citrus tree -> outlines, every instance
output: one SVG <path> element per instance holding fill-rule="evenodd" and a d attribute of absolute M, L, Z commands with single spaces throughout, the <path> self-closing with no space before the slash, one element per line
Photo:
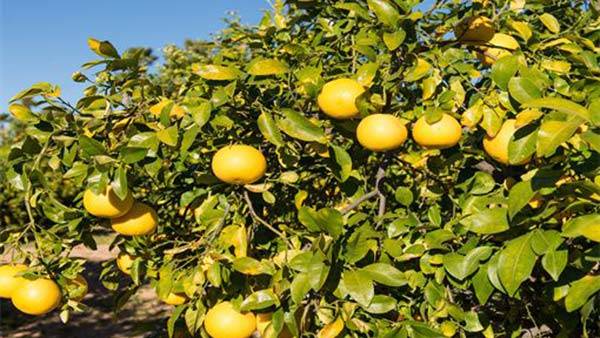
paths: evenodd
<path fill-rule="evenodd" d="M 600 29 L 597 5 L 586 1 L 445 1 L 423 4 L 416 0 L 276 1 L 257 26 L 244 26 L 235 18 L 211 41 L 188 41 L 183 48 L 166 46 L 164 62 L 152 73 L 153 56 L 147 49 L 131 49 L 121 53 L 107 41 L 89 40 L 90 49 L 99 56 L 73 75 L 73 80 L 89 84 L 76 104 L 64 101 L 57 86 L 41 82 L 15 95 L 8 110 L 23 129 L 4 156 L 4 185 L 19 196 L 20 206 L 10 205 L 2 214 L 24 213 L 25 220 L 13 220 L 1 228 L 1 248 L 13 257 L 13 265 L 2 266 L 3 292 L 23 313 L 42 314 L 59 307 L 62 320 L 78 310 L 87 284 L 80 278 L 85 262 L 69 256 L 77 244 L 95 248 L 94 232 L 113 228 L 120 254 L 106 263 L 100 277 L 105 288 L 115 291 L 117 310 L 143 285 L 152 285 L 160 299 L 175 306 L 167 326 L 169 334 L 245 338 L 257 331 L 262 337 L 385 337 L 516 336 L 521 334 L 559 336 L 598 336 L 600 275 L 600 134 L 600 68 L 598 64 Z"/>

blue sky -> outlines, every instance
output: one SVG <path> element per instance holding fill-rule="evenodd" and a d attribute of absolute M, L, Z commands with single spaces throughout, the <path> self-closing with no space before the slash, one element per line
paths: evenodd
<path fill-rule="evenodd" d="M 235 10 L 244 23 L 257 23 L 266 9 L 270 6 L 267 0 L 107 0 L 98 1 L 76 0 L 0 0 L 0 112 L 6 112 L 7 102 L 16 93 L 34 83 L 44 81 L 60 85 L 65 98 L 74 102 L 80 95 L 82 86 L 73 82 L 70 77 L 84 62 L 98 58 L 87 48 L 87 37 L 110 41 L 121 51 L 129 47 L 142 46 L 154 48 L 156 54 L 160 54 L 160 48 L 167 44 L 181 45 L 186 38 L 207 38 L 224 26 L 222 18 L 226 17 L 228 11 Z"/>

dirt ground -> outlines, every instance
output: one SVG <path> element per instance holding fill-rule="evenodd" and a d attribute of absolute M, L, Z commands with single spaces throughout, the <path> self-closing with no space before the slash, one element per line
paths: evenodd
<path fill-rule="evenodd" d="M 9 300 L 0 299 L 0 338 L 52 338 L 56 337 L 91 338 L 98 338 L 113 337 L 117 338 L 144 337 L 167 337 L 165 329 L 171 307 L 156 300 L 154 291 L 147 287 L 141 289 L 130 300 L 123 310 L 117 314 L 112 311 L 114 300 L 112 294 L 101 285 L 98 280 L 102 262 L 110 259 L 116 256 L 116 252 L 110 252 L 106 244 L 98 245 L 98 250 L 92 251 L 82 247 L 74 250 L 73 256 L 87 258 L 85 276 L 89 284 L 89 292 L 82 302 L 89 307 L 87 311 L 82 313 L 72 313 L 68 323 L 64 324 L 60 321 L 58 310 L 41 317 L 34 317 L 22 314 L 13 307 Z"/>

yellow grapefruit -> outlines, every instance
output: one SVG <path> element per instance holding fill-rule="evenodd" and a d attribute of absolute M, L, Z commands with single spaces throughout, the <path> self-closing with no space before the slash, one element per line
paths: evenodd
<path fill-rule="evenodd" d="M 208 334 L 213 338 L 249 338 L 256 329 L 256 321 L 255 316 L 251 312 L 247 313 L 241 313 L 235 310 L 230 302 L 223 302 L 216 305 L 207 312 L 204 322 L 204 326 Z"/>
<path fill-rule="evenodd" d="M 158 216 L 153 208 L 141 202 L 136 202 L 126 214 L 120 217 L 111 219 L 112 228 L 118 233 L 128 236 L 146 235 L 154 232 L 158 224 Z"/>
<path fill-rule="evenodd" d="M 362 119 L 357 128 L 356 133 L 358 141 L 364 147 L 375 152 L 392 150 L 401 146 L 406 140 L 408 132 L 406 128 L 400 119 L 390 114 L 372 114 Z"/>
<path fill-rule="evenodd" d="M 134 200 L 130 192 L 128 193 L 125 199 L 121 200 L 115 193 L 109 184 L 102 193 L 96 193 L 90 189 L 88 189 L 84 192 L 83 201 L 84 208 L 91 214 L 97 217 L 113 218 L 121 216 L 129 211 L 129 210 L 133 204 Z"/>
<path fill-rule="evenodd" d="M 57 284 L 52 280 L 45 278 L 41 278 L 34 280 L 28 280 L 24 278 L 20 278 L 18 288 L 13 292 L 12 299 L 13 305 L 19 310 L 24 313 L 32 315 L 43 315 L 53 310 L 59 306 L 62 296 L 61 292 Z"/>
<path fill-rule="evenodd" d="M 20 280 L 19 282 L 20 278 L 15 275 L 26 270 L 27 266 L 20 264 L 9 264 L 0 266 L 0 298 L 11 298 L 15 290 L 19 286 Z"/>
<path fill-rule="evenodd" d="M 441 119 L 436 122 L 429 124 L 424 116 L 418 119 L 412 129 L 413 139 L 420 145 L 426 148 L 437 149 L 443 149 L 455 146 L 460 140 L 462 133 L 461 127 L 458 121 L 453 117 L 447 114 L 443 114 Z"/>
<path fill-rule="evenodd" d="M 365 90 L 363 86 L 355 80 L 347 78 L 340 78 L 329 82 L 324 85 L 318 97 L 318 104 L 321 110 L 327 115 L 335 119 L 349 119 L 357 116 L 359 111 L 355 103 L 356 100 Z"/>
<path fill-rule="evenodd" d="M 212 162 L 212 169 L 215 176 L 224 182 L 231 184 L 250 184 L 255 182 L 262 178 L 266 171 L 267 165 L 264 155 L 257 149 L 250 145 L 234 145 L 226 146 L 218 150 L 213 157 Z"/>
<path fill-rule="evenodd" d="M 488 155 L 498 162 L 507 165 L 522 165 L 529 162 L 530 158 L 525 159 L 518 163 L 509 163 L 508 151 L 509 141 L 518 128 L 515 125 L 516 120 L 512 119 L 508 119 L 503 124 L 497 134 L 493 138 L 486 135 L 483 141 L 483 147 Z"/>

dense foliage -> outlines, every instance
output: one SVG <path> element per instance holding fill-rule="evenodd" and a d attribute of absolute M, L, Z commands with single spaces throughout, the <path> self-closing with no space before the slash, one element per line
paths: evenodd
<path fill-rule="evenodd" d="M 272 324 L 263 336 L 276 337 L 284 324 L 293 335 L 336 337 L 433 337 L 458 335 L 515 336 L 528 329 L 533 335 L 599 336 L 600 244 L 600 67 L 598 63 L 600 32 L 599 12 L 587 1 L 437 1 L 429 7 L 410 0 L 333 1 L 290 0 L 276 1 L 257 26 L 244 26 L 234 19 L 211 41 L 188 41 L 184 48 L 165 47 L 165 61 L 152 73 L 155 57 L 147 49 L 132 49 L 120 54 L 109 42 L 90 39 L 89 45 L 101 59 L 87 63 L 72 79 L 90 84 L 76 105 L 63 100 L 58 87 L 42 82 L 16 95 L 9 109 L 20 131 L 3 142 L 0 247 L 31 266 L 25 276 L 50 276 L 64 289 L 82 270 L 84 261 L 68 257 L 72 247 L 82 244 L 94 249 L 94 232 L 110 223 L 85 212 L 81 203 L 85 188 L 101 191 L 109 184 L 121 199 L 129 193 L 158 211 L 158 231 L 147 236 L 117 236 L 113 244 L 135 259 L 125 285 L 114 261 L 106 262 L 101 278 L 105 287 L 116 292 L 119 307 L 143 284 L 152 284 L 161 299 L 172 293 L 185 294 L 185 303 L 174 307 L 168 330 L 184 324 L 192 334 L 207 336 L 201 323 L 207 310 L 221 300 L 230 300 L 243 311 L 274 312 Z M 370 152 L 356 142 L 355 129 L 360 119 L 334 120 L 320 113 L 316 98 L 325 82 L 342 77 L 353 77 L 368 90 L 356 102 L 362 116 L 385 112 L 400 117 L 409 128 L 422 115 L 432 124 L 448 113 L 460 120 L 463 128 L 459 145 L 446 149 L 425 149 L 409 138 L 398 151 Z M 211 156 L 222 146 L 241 143 L 255 146 L 267 157 L 267 176 L 255 184 L 243 186 L 223 184 L 211 173 Z M 477 17 L 488 17 L 494 32 L 512 36 L 517 46 L 462 40 L 453 29 Z M 500 164 L 485 153 L 481 140 L 495 135 L 509 118 L 520 126 L 508 146 L 509 162 L 523 165 Z M 81 306 L 63 291 L 62 319 Z"/>

